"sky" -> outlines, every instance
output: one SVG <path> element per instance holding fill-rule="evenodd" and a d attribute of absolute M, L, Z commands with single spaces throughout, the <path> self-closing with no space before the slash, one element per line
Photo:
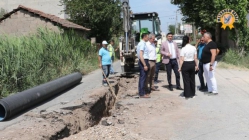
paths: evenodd
<path fill-rule="evenodd" d="M 168 25 L 175 25 L 176 21 L 176 10 L 179 9 L 177 6 L 170 3 L 170 0 L 129 0 L 130 6 L 133 13 L 146 12 L 157 12 L 161 21 L 161 31 L 167 33 L 168 31 Z M 177 17 L 178 15 L 177 19 L 178 23 L 182 23 L 181 22 L 182 15 L 178 12 Z"/>

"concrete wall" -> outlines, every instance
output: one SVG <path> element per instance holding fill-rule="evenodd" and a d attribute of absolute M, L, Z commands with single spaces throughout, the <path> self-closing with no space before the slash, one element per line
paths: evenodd
<path fill-rule="evenodd" d="M 2 8 L 8 11 L 9 12 L 16 8 L 20 5 L 21 5 L 34 9 L 39 10 L 45 13 L 55 15 L 59 17 L 64 19 L 67 18 L 67 15 L 64 14 L 64 12 L 60 12 L 64 10 L 64 6 L 58 6 L 62 4 L 60 4 L 60 0 L 0 0 L 0 8 Z"/>
<path fill-rule="evenodd" d="M 58 27 L 54 25 L 53 24 L 53 23 L 47 20 L 41 18 L 35 15 L 30 13 L 23 10 L 20 10 L 18 11 L 10 16 L 11 17 L 7 18 L 0 23 L 0 35 L 3 34 L 20 36 L 23 35 L 27 35 L 31 33 L 35 33 L 39 27 L 45 27 L 54 31 L 60 31 Z"/>

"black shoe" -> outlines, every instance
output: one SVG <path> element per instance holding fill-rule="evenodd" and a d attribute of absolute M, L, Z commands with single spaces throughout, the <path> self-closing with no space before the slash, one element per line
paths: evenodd
<path fill-rule="evenodd" d="M 169 85 L 169 90 L 172 91 L 173 91 L 173 88 L 170 86 Z"/>
<path fill-rule="evenodd" d="M 158 84 L 158 81 L 154 81 L 154 84 Z"/>
<path fill-rule="evenodd" d="M 199 90 L 202 91 L 206 91 L 209 90 L 205 87 L 200 87 Z"/>
<path fill-rule="evenodd" d="M 175 88 L 178 90 L 183 90 L 183 88 L 179 87 Z"/>

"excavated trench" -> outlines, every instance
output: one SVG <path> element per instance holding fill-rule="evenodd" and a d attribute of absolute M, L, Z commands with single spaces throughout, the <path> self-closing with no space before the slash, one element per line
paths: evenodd
<path fill-rule="evenodd" d="M 104 87 L 96 89 L 92 92 L 90 97 L 91 101 L 84 101 L 81 105 L 62 108 L 63 111 L 59 113 L 59 112 L 47 114 L 42 114 L 41 116 L 52 124 L 62 123 L 63 125 L 62 127 L 51 135 L 49 135 L 46 133 L 40 134 L 40 138 L 53 140 L 62 139 L 70 136 L 71 135 L 76 134 L 89 128 L 100 123 L 101 119 L 104 117 L 108 117 L 112 115 L 112 111 L 115 110 L 114 105 L 118 108 L 117 102 L 113 96 L 110 89 L 111 88 Z M 110 81 L 118 100 L 128 96 L 133 96 L 137 95 L 137 87 L 134 85 L 137 85 L 137 76 L 133 76 L 126 77 L 123 76 L 119 77 L 111 77 Z M 78 102 L 82 102 L 80 99 Z"/>
<path fill-rule="evenodd" d="M 72 102 L 57 106 L 52 109 L 36 111 L 32 111 L 28 112 L 24 115 L 25 119 L 20 122 L 13 125 L 0 131 L 0 139 L 16 139 L 27 140 L 31 139 L 52 140 L 62 139 L 78 133 L 96 125 L 102 124 L 104 119 L 115 113 L 115 111 L 119 110 L 121 106 L 117 103 L 125 98 L 130 98 L 137 95 L 138 78 L 135 74 L 134 76 L 124 77 L 125 76 L 114 77 L 110 77 L 110 82 L 115 94 L 117 97 L 116 101 L 109 87 L 102 87 L 93 90 L 86 94 L 82 97 Z"/>

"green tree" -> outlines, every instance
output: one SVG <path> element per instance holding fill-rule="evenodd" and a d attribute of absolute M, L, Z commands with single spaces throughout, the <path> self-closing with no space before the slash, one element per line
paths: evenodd
<path fill-rule="evenodd" d="M 5 13 L 6 15 L 7 11 L 5 9 L 1 8 L 0 9 L 0 18 L 2 18 Z"/>
<path fill-rule="evenodd" d="M 119 6 L 119 1 L 117 0 L 61 0 L 61 3 L 66 6 L 65 13 L 69 15 L 70 19 L 68 19 L 78 24 L 91 29 L 91 31 L 89 35 L 89 37 L 95 37 L 97 38 L 97 42 L 100 42 L 105 39 L 105 40 L 109 40 L 112 36 L 112 35 L 116 35 L 120 33 L 122 26 L 122 20 L 120 19 L 120 15 L 121 9 Z"/>
<path fill-rule="evenodd" d="M 215 34 L 215 38 L 216 42 L 220 42 L 220 36 L 221 24 L 216 22 L 216 19 L 217 15 L 221 10 L 226 9 L 232 9 L 237 12 L 237 13 L 239 17 L 239 22 L 235 24 L 235 29 L 231 30 L 232 33 L 234 37 L 232 38 L 235 40 L 237 48 L 239 45 L 239 41 L 244 39 L 243 35 L 244 36 L 248 36 L 247 29 L 247 21 L 246 17 L 248 8 L 248 0 L 208 0 L 204 1 L 190 0 L 171 0 L 171 3 L 178 5 L 182 12 L 182 13 L 185 17 L 185 21 L 188 22 L 194 22 L 196 26 L 201 27 L 206 29 L 214 34 Z"/>
<path fill-rule="evenodd" d="M 169 25 L 168 27 L 168 31 L 171 33 L 175 34 L 175 25 Z"/>

